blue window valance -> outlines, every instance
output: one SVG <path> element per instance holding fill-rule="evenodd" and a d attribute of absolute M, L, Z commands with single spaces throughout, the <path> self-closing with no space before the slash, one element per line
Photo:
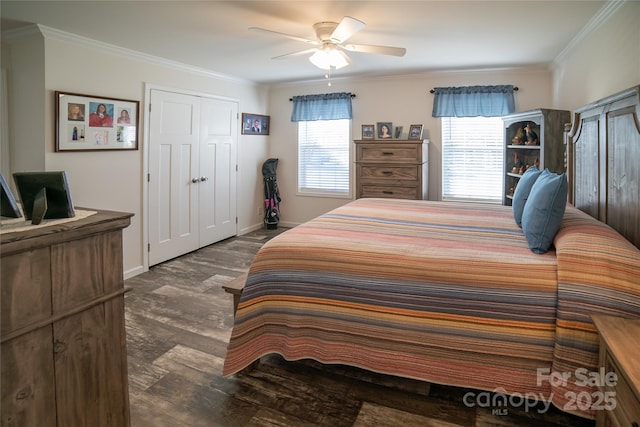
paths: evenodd
<path fill-rule="evenodd" d="M 293 110 L 291 118 L 292 122 L 303 121 L 330 120 L 348 119 L 352 119 L 352 105 L 351 101 L 352 97 L 351 93 L 342 92 L 340 93 L 317 94 L 297 96 L 293 96 Z"/>
<path fill-rule="evenodd" d="M 480 116 L 487 117 L 503 116 L 515 112 L 514 87 L 511 85 L 497 85 L 495 86 L 440 87 L 434 89 L 433 117 L 476 117 Z"/>

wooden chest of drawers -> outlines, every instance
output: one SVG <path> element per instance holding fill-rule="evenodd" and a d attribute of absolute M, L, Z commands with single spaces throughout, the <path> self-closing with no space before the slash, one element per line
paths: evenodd
<path fill-rule="evenodd" d="M 356 140 L 356 162 L 356 198 L 376 197 L 385 198 L 420 199 L 427 199 L 428 153 L 428 140 L 393 140 L 389 141 L 373 140 Z"/>
<path fill-rule="evenodd" d="M 124 305 L 122 230 L 129 225 L 132 214 L 98 210 L 94 215 L 71 222 L 1 235 L 1 359 L 1 426 L 58 426 L 125 427 L 130 426 Z"/>
<path fill-rule="evenodd" d="M 635 320 L 609 316 L 595 315 L 592 318 L 600 336 L 600 367 L 604 368 L 605 373 L 615 373 L 616 379 L 609 384 L 604 382 L 599 388 L 599 392 L 615 404 L 612 410 L 601 409 L 597 411 L 597 427 L 604 427 L 638 427 L 640 423 L 640 366 L 637 361 L 640 353 L 640 320 Z"/>

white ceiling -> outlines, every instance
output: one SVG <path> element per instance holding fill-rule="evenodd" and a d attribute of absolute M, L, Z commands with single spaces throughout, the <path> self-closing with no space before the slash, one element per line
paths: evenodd
<path fill-rule="evenodd" d="M 349 52 L 354 64 L 332 73 L 334 77 L 345 76 L 405 74 L 428 71 L 549 65 L 583 30 L 608 2 L 595 0 L 429 1 L 181 1 L 113 1 L 59 1 L 1 0 L 0 5 L 2 32 L 34 23 L 102 42 L 234 77 L 265 83 L 319 79 L 325 74 L 310 63 L 307 55 L 274 61 L 272 57 L 308 48 L 303 42 L 248 30 L 253 26 L 314 39 L 313 24 L 320 21 L 339 21 L 345 15 L 365 21 L 366 27 L 350 38 L 351 43 L 406 47 L 405 57 L 398 57 Z"/>

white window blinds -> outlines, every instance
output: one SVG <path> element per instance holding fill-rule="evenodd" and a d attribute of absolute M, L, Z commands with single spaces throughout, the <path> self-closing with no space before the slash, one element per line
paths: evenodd
<path fill-rule="evenodd" d="M 503 173 L 503 123 L 501 117 L 443 117 L 442 122 L 442 200 L 451 200 L 474 201 L 496 203 L 502 203 Z"/>
<path fill-rule="evenodd" d="M 349 136 L 350 120 L 346 119 L 336 120 L 298 121 L 298 192 L 302 194 L 310 194 L 338 196 L 350 196 L 350 141 Z"/>

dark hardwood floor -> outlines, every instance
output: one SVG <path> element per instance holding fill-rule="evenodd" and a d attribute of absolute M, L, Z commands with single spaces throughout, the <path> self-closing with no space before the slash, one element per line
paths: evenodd
<path fill-rule="evenodd" d="M 423 427 L 480 426 L 530 426 L 549 427 L 560 426 L 593 427 L 593 422 L 563 413 L 553 407 L 541 415 L 536 409 L 469 407 L 463 403 L 467 390 L 381 375 L 343 366 L 325 366 L 313 361 L 287 362 L 276 356 L 265 356 L 254 370 L 227 378 L 220 376 L 233 321 L 232 296 L 223 291 L 222 286 L 246 271 L 258 249 L 269 239 L 285 229 L 272 230 L 262 229 L 243 236 L 235 237 L 153 267 L 147 272 L 125 282 L 132 290 L 125 295 L 130 400 L 132 427 L 225 426 L 419 426 Z"/>

